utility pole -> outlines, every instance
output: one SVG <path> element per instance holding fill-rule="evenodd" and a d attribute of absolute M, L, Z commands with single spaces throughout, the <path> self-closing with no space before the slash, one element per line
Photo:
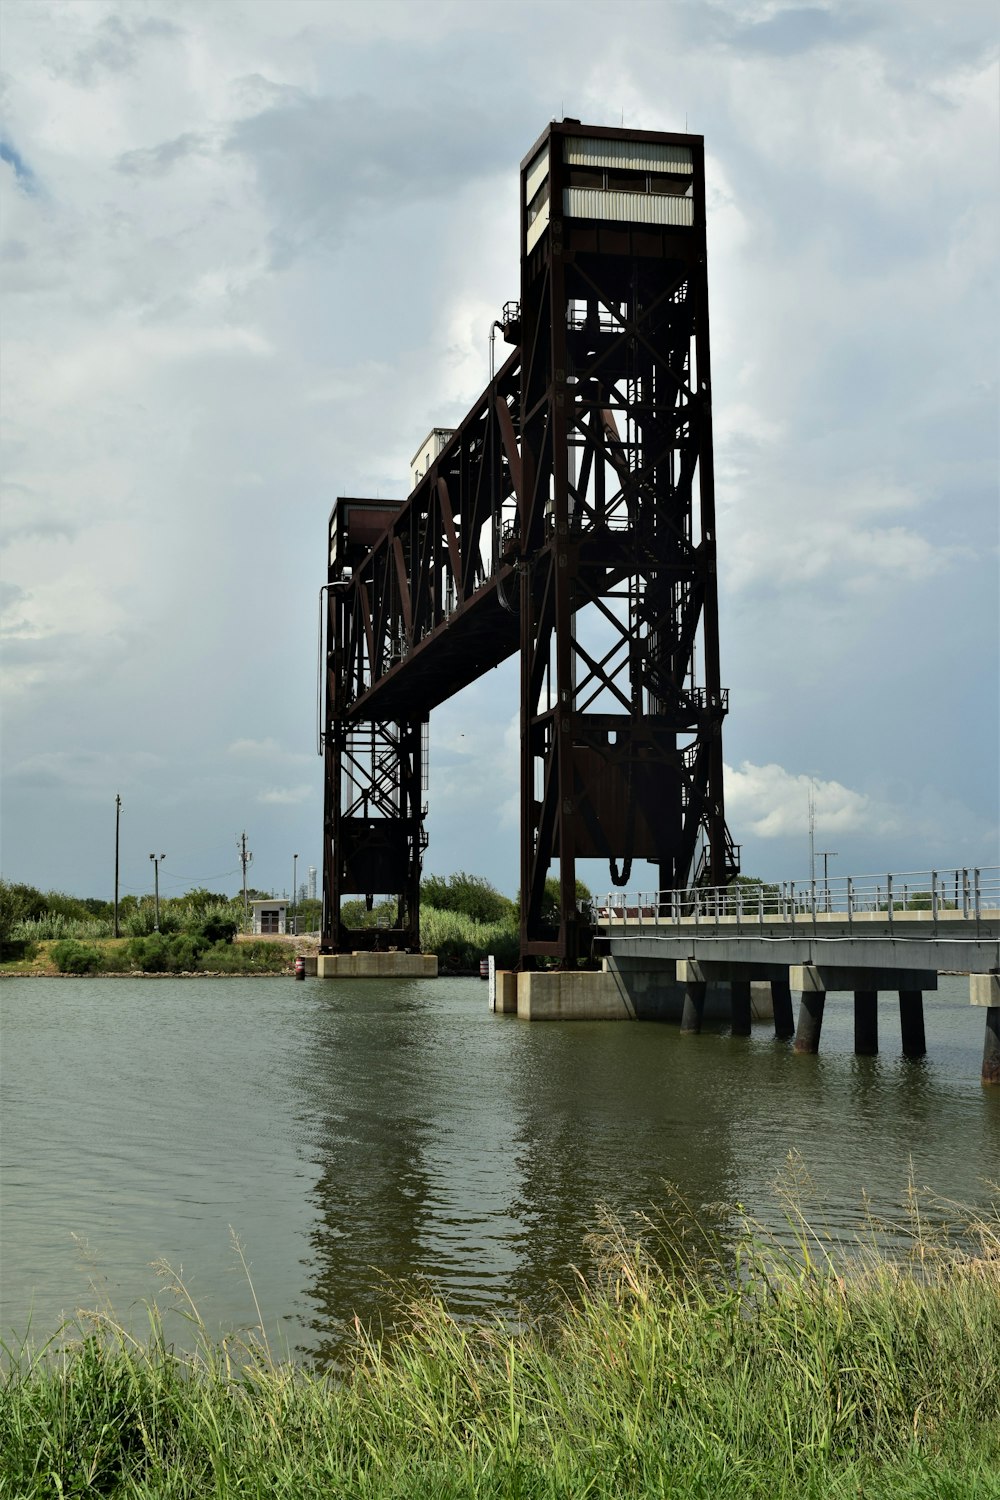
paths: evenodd
<path fill-rule="evenodd" d="M 813 888 L 815 883 L 815 858 L 816 854 L 815 847 L 815 798 L 813 778 L 810 777 L 808 795 L 809 842 L 810 858 L 810 878 Z"/>
<path fill-rule="evenodd" d="M 154 864 L 154 930 L 159 932 L 159 905 L 158 882 L 158 871 L 159 863 L 165 859 L 165 854 L 161 853 L 158 857 L 154 854 L 150 853 L 149 858 Z"/>
<path fill-rule="evenodd" d="M 114 935 L 116 939 L 120 937 L 119 922 L 119 847 L 121 799 L 120 794 L 116 794 L 116 820 L 115 843 L 114 911 Z"/>
<path fill-rule="evenodd" d="M 237 844 L 242 870 L 242 883 L 244 907 L 245 930 L 249 930 L 249 906 L 247 888 L 247 869 L 253 859 L 253 854 L 247 850 L 247 836 L 245 830 L 237 839 Z"/>
<path fill-rule="evenodd" d="M 293 874 L 292 897 L 292 929 L 293 935 L 297 935 L 297 887 L 296 883 L 297 873 L 297 862 L 298 856 L 296 852 L 293 856 Z"/>

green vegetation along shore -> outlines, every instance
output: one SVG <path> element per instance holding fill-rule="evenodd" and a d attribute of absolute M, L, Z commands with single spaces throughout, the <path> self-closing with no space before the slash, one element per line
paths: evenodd
<path fill-rule="evenodd" d="M 179 973 L 251 974 L 292 972 L 295 951 L 286 942 L 248 941 L 243 895 L 227 896 L 200 889 L 159 901 L 128 896 L 119 905 L 119 938 L 114 937 L 113 905 L 97 899 L 83 899 L 0 880 L 0 974 L 62 974 Z M 517 905 L 483 878 L 462 872 L 446 877 L 430 875 L 421 884 L 421 947 L 437 955 L 441 973 L 478 974 L 480 960 L 493 953 L 500 967 L 512 967 L 519 954 L 519 918 Z M 395 914 L 391 902 L 375 903 L 370 910 L 361 899 L 344 903 L 343 918 L 350 928 L 390 926 Z M 320 903 L 303 901 L 298 904 L 299 932 L 305 934 L 319 927 Z M 546 896 L 554 913 L 558 899 L 558 885 L 552 880 Z M 588 899 L 587 889 L 578 883 L 579 899 Z"/>
<path fill-rule="evenodd" d="M 608 1229 L 602 1248 L 603 1274 L 547 1325 L 463 1324 L 433 1300 L 418 1297 L 393 1313 L 400 1331 L 390 1340 L 357 1328 L 336 1370 L 322 1372 L 273 1360 L 263 1338 L 214 1344 L 189 1306 L 195 1353 L 176 1354 L 153 1311 L 148 1339 L 137 1340 L 107 1316 L 94 1315 L 58 1348 L 9 1350 L 0 1411 L 0 1496 L 99 1496 L 154 1500 L 220 1497 L 518 1497 L 522 1500 L 669 1496 L 724 1500 L 881 1500 L 884 1496 L 944 1500 L 1000 1496 L 1000 1234 L 996 1217 L 963 1234 L 960 1247 L 919 1238 L 905 1263 L 875 1248 L 831 1262 L 804 1228 L 792 1253 L 745 1233 L 734 1252 L 695 1259 L 674 1237 L 648 1253 L 619 1229 Z"/>

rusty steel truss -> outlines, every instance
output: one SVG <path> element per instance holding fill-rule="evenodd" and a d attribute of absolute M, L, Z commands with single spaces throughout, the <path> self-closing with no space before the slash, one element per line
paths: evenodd
<path fill-rule="evenodd" d="M 326 597 L 324 901 L 323 950 L 419 945 L 419 882 L 424 839 L 425 725 L 432 708 L 519 650 L 521 695 L 521 962 L 575 964 L 590 957 L 590 925 L 576 898 L 577 861 L 604 858 L 616 885 L 628 881 L 635 858 L 658 864 L 660 888 L 730 881 L 739 864 L 724 818 L 721 729 L 728 696 L 720 685 L 703 147 L 701 136 L 596 128 L 567 120 L 549 125 L 521 167 L 521 295 L 496 325 L 514 349 L 405 502 L 339 499 L 331 516 Z M 346 927 L 341 914 L 345 897 L 395 897 L 394 916 L 383 928 Z M 559 878 L 558 912 L 545 890 L 552 874 Z"/>

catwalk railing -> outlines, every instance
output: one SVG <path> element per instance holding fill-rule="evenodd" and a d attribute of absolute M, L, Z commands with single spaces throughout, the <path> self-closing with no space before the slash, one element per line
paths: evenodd
<path fill-rule="evenodd" d="M 776 926 L 843 924 L 851 931 L 857 921 L 860 937 L 877 924 L 883 936 L 885 926 L 917 924 L 935 936 L 941 923 L 967 922 L 975 925 L 1000 922 L 1000 865 L 812 879 L 775 883 L 746 881 L 722 887 L 704 887 L 623 894 L 615 892 L 594 903 L 594 918 L 601 927 L 624 921 L 648 929 L 690 927 L 766 934 Z"/>

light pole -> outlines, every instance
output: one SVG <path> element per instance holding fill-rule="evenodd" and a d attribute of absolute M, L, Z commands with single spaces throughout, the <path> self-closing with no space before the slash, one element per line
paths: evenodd
<path fill-rule="evenodd" d="M 827 911 L 831 910 L 830 897 L 828 878 L 828 859 L 832 857 L 837 857 L 838 851 L 816 851 L 819 856 L 823 859 L 823 875 L 825 902 L 825 908 Z"/>
<path fill-rule="evenodd" d="M 119 847 L 121 799 L 120 794 L 116 794 L 116 820 L 115 843 L 115 870 L 114 893 L 114 935 L 116 939 L 120 937 L 119 914 Z"/>
<path fill-rule="evenodd" d="M 292 929 L 293 935 L 297 935 L 297 887 L 296 883 L 297 875 L 297 862 L 298 856 L 296 852 L 293 856 L 293 873 L 292 896 Z"/>
<path fill-rule="evenodd" d="M 165 854 L 161 853 L 157 858 L 156 854 L 150 853 L 149 858 L 154 864 L 154 897 L 155 907 L 154 930 L 159 932 L 159 906 L 158 883 L 158 873 L 159 863 L 165 859 Z"/>

